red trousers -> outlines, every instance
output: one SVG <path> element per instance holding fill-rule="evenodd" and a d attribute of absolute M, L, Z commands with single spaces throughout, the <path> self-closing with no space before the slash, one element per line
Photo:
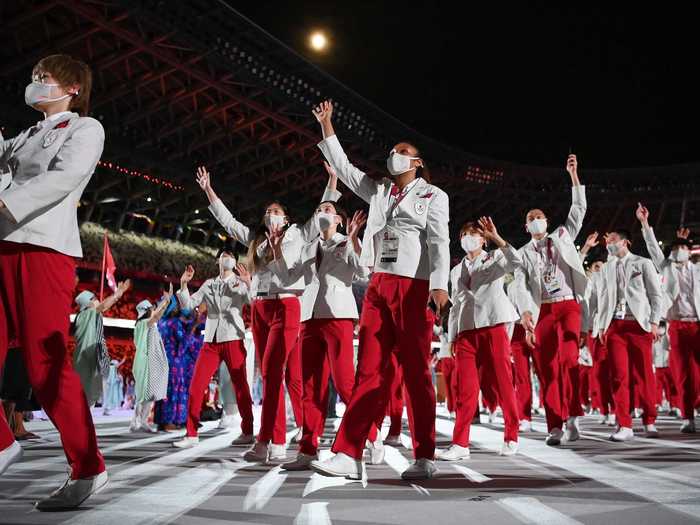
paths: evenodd
<path fill-rule="evenodd" d="M 393 378 L 393 368 L 389 366 L 391 353 L 395 350 L 398 362 L 402 370 L 409 406 L 408 415 L 415 458 L 434 458 L 435 440 L 435 395 L 430 367 L 432 324 L 426 308 L 429 296 L 428 281 L 382 273 L 374 273 L 371 278 L 364 300 L 360 323 L 358 366 L 352 398 L 347 408 L 333 446 L 333 452 L 342 452 L 357 459 L 362 457 L 365 442 L 372 426 L 383 412 Z"/>
<path fill-rule="evenodd" d="M 607 332 L 607 347 L 611 364 L 612 386 L 617 422 L 622 427 L 632 428 L 632 419 L 630 415 L 631 407 L 630 383 L 634 380 L 636 390 L 643 413 L 643 423 L 647 425 L 655 422 L 657 414 L 655 401 L 656 397 L 656 389 L 652 356 L 653 334 L 644 331 L 636 320 L 613 320 Z"/>
<path fill-rule="evenodd" d="M 403 375 L 395 353 L 392 353 L 390 366 L 393 368 L 393 379 L 388 394 L 388 400 L 385 412 L 390 418 L 390 428 L 387 436 L 397 436 L 401 434 L 404 405 L 404 394 Z M 378 421 L 379 427 L 383 418 L 382 416 Z"/>
<path fill-rule="evenodd" d="M 494 326 L 464 331 L 459 334 L 454 344 L 457 379 L 457 411 L 452 443 L 468 448 L 470 427 L 478 402 L 480 376 L 494 386 L 502 409 L 505 423 L 504 441 L 518 441 L 519 420 L 513 384 L 510 344 L 504 324 Z"/>
<path fill-rule="evenodd" d="M 302 400 L 303 396 L 302 367 L 302 353 L 298 339 L 288 357 L 285 373 L 285 382 L 290 399 L 294 418 L 297 427 L 301 428 L 303 423 L 303 404 Z"/>
<path fill-rule="evenodd" d="M 580 380 L 579 403 L 584 406 L 591 404 L 592 392 L 592 367 L 579 365 L 579 374 Z"/>
<path fill-rule="evenodd" d="M 671 408 L 680 407 L 680 400 L 673 376 L 672 371 L 670 367 L 657 367 L 655 370 L 655 377 L 657 388 L 657 394 L 656 401 L 657 405 L 662 405 L 665 393 L 665 398 L 668 402 Z"/>
<path fill-rule="evenodd" d="M 700 395 L 700 322 L 669 321 L 670 364 L 681 404 L 681 411 L 683 419 L 694 419 L 694 410 L 697 400 Z"/>
<path fill-rule="evenodd" d="M 530 360 L 532 352 L 525 342 L 525 331 L 522 324 L 518 323 L 514 326 L 514 330 L 511 342 L 511 351 L 513 360 L 514 382 L 519 419 L 530 421 L 532 416 L 532 389 Z"/>
<path fill-rule="evenodd" d="M 218 369 L 222 361 L 226 363 L 230 376 L 239 411 L 242 419 L 241 428 L 242 434 L 253 435 L 253 422 L 252 399 L 246 373 L 246 350 L 242 340 L 238 340 L 219 343 L 205 343 L 198 356 L 189 390 L 187 429 L 187 436 L 197 436 L 201 409 L 204 393 L 214 372 Z"/>
<path fill-rule="evenodd" d="M 446 386 L 447 408 L 448 412 L 456 412 L 457 386 L 457 377 L 455 371 L 455 359 L 452 357 L 444 357 L 439 360 L 436 367 L 436 372 L 441 373 L 444 377 Z"/>
<path fill-rule="evenodd" d="M 541 385 L 541 396 L 545 408 L 548 430 L 561 429 L 568 417 L 582 416 L 583 412 L 579 400 L 579 341 L 581 322 L 580 306 L 574 299 L 557 303 L 542 304 L 535 332 L 537 345 L 533 355 Z"/>
<path fill-rule="evenodd" d="M 593 374 L 597 383 L 599 403 L 601 414 L 606 415 L 615 412 L 615 405 L 612 390 L 612 380 L 610 360 L 607 347 L 601 343 L 598 337 L 591 337 L 591 354 L 593 361 Z"/>
<path fill-rule="evenodd" d="M 99 450 L 92 418 L 79 377 L 74 370 L 67 348 L 69 321 L 75 285 L 75 264 L 72 257 L 44 248 L 23 244 L 0 241 L 0 369 L 5 362 L 9 339 L 17 338 L 22 349 L 29 379 L 38 401 L 58 430 L 71 471 L 71 478 L 76 479 L 93 476 L 105 470 L 104 460 Z M 0 450 L 4 450 L 15 441 L 5 418 L 4 411 L 0 411 Z"/>
<path fill-rule="evenodd" d="M 353 337 L 353 319 L 311 319 L 302 323 L 300 339 L 302 358 L 303 394 L 303 434 L 299 449 L 303 454 L 315 455 L 318 450 L 318 440 L 323 433 L 329 400 L 328 395 L 329 375 L 332 379 L 334 386 L 343 403 L 349 405 L 355 380 Z M 377 434 L 377 428 L 373 426 L 369 436 L 370 441 L 375 441 Z"/>
<path fill-rule="evenodd" d="M 251 312 L 251 326 L 256 351 L 260 364 L 263 383 L 263 393 L 261 423 L 257 441 L 264 443 L 286 444 L 286 413 L 283 382 L 289 357 L 298 340 L 300 325 L 300 303 L 297 297 L 279 299 L 257 299 L 253 301 Z"/>

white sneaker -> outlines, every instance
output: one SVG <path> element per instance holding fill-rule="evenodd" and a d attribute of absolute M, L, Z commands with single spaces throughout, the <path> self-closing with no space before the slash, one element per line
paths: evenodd
<path fill-rule="evenodd" d="M 437 468 L 432 460 L 425 458 L 419 458 L 406 470 L 401 475 L 402 479 L 407 480 L 431 479 L 437 471 Z"/>
<path fill-rule="evenodd" d="M 86 499 L 104 489 L 108 482 L 108 476 L 106 470 L 101 473 L 92 477 L 75 480 L 68 478 L 64 484 L 47 497 L 37 502 L 34 507 L 41 511 L 46 511 L 68 509 L 79 507 Z"/>
<path fill-rule="evenodd" d="M 362 479 L 362 462 L 355 459 L 341 452 L 331 458 L 324 461 L 312 461 L 310 465 L 311 469 L 326 476 L 341 477 L 354 480 L 358 480 Z"/>
<path fill-rule="evenodd" d="M 645 425 L 644 427 L 646 435 L 645 437 L 647 438 L 654 439 L 659 438 L 659 434 L 658 430 L 654 424 L 649 424 L 651 425 Z"/>
<path fill-rule="evenodd" d="M 578 426 L 578 417 L 570 417 L 567 421 L 563 439 L 564 441 L 569 442 L 577 441 L 580 437 L 580 432 Z"/>
<path fill-rule="evenodd" d="M 642 414 L 642 412 L 639 408 L 635 408 L 633 411 L 632 417 L 635 418 L 640 418 Z"/>
<path fill-rule="evenodd" d="M 18 462 L 21 458 L 23 454 L 23 449 L 17 441 L 13 441 L 13 443 L 8 447 L 0 451 L 0 476 L 14 463 Z"/>
<path fill-rule="evenodd" d="M 672 416 L 676 418 L 676 419 L 680 419 L 681 417 L 681 412 L 680 408 L 674 407 L 669 412 L 669 416 Z"/>
<path fill-rule="evenodd" d="M 243 454 L 243 460 L 250 462 L 266 462 L 268 458 L 268 444 L 260 442 L 256 442 L 252 448 L 251 448 Z"/>
<path fill-rule="evenodd" d="M 318 461 L 318 455 L 310 455 L 302 453 L 299 453 L 294 461 L 282 464 L 281 469 L 289 471 L 305 471 L 311 469 L 311 461 Z"/>
<path fill-rule="evenodd" d="M 560 445 L 564 435 L 563 431 L 559 428 L 555 428 L 550 431 L 545 441 L 546 444 L 550 446 L 555 446 Z"/>
<path fill-rule="evenodd" d="M 274 443 L 270 445 L 269 452 L 268 462 L 272 462 L 276 463 L 278 462 L 282 462 L 287 459 L 287 449 L 286 444 L 274 444 Z"/>
<path fill-rule="evenodd" d="M 683 433 L 694 433 L 696 432 L 696 428 L 695 421 L 693 420 L 683 420 L 681 425 L 680 430 Z M 0 468 L 0 474 L 2 471 L 1 466 Z"/>
<path fill-rule="evenodd" d="M 381 464 L 384 460 L 385 455 L 385 451 L 384 444 L 381 438 L 381 436 L 377 436 L 376 442 L 371 442 L 367 439 L 366 446 L 370 454 L 370 459 L 369 463 L 372 465 L 377 465 Z"/>
<path fill-rule="evenodd" d="M 252 434 L 242 434 L 235 438 L 232 442 L 232 446 L 245 445 L 253 444 L 255 441 L 254 435 Z"/>
<path fill-rule="evenodd" d="M 140 429 L 136 431 L 140 431 L 150 433 L 157 433 L 158 431 L 157 427 L 151 425 L 147 423 L 143 423 L 139 428 Z"/>
<path fill-rule="evenodd" d="M 108 409 L 104 409 L 102 414 L 104 415 L 102 416 L 110 416 L 111 414 L 109 410 Z"/>
<path fill-rule="evenodd" d="M 609 420 L 609 415 L 604 415 L 598 420 L 598 424 L 601 425 L 607 425 L 607 424 Z"/>
<path fill-rule="evenodd" d="M 237 424 L 237 419 L 235 415 L 224 415 L 219 419 L 218 429 L 224 429 L 233 427 Z"/>
<path fill-rule="evenodd" d="M 609 414 L 608 416 L 608 420 L 607 425 L 611 427 L 613 427 L 617 426 L 616 421 L 616 415 L 614 414 Z"/>
<path fill-rule="evenodd" d="M 532 424 L 530 420 L 521 420 L 519 426 L 519 431 L 522 432 L 531 432 L 532 430 Z"/>
<path fill-rule="evenodd" d="M 493 412 L 489 412 L 488 415 L 488 423 L 490 424 L 494 424 L 496 419 L 496 413 L 495 411 Z"/>
<path fill-rule="evenodd" d="M 512 456 L 516 455 L 519 447 L 518 442 L 512 441 L 508 441 L 503 443 L 501 450 L 498 455 L 505 456 Z"/>
<path fill-rule="evenodd" d="M 299 426 L 297 433 L 292 437 L 291 442 L 292 443 L 298 443 L 301 441 L 303 434 L 303 428 Z"/>
<path fill-rule="evenodd" d="M 452 444 L 449 448 L 438 452 L 436 455 L 436 459 L 444 461 L 457 461 L 471 458 L 470 457 L 470 449 L 456 444 Z"/>
<path fill-rule="evenodd" d="M 172 446 L 176 448 L 183 449 L 191 448 L 195 446 L 199 443 L 199 436 L 186 436 L 182 439 L 174 442 L 173 441 Z"/>
<path fill-rule="evenodd" d="M 384 439 L 384 445 L 392 446 L 393 447 L 398 447 L 402 445 L 402 443 L 399 435 L 388 435 L 386 439 Z"/>
<path fill-rule="evenodd" d="M 616 442 L 622 442 L 631 441 L 634 437 L 634 433 L 632 428 L 626 427 L 620 427 L 617 431 L 610 436 L 609 440 Z"/>

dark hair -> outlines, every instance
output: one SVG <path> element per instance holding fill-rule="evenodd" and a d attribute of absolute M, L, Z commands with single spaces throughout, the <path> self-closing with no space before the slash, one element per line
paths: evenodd
<path fill-rule="evenodd" d="M 253 241 L 249 246 L 247 255 L 249 271 L 254 273 L 270 262 L 273 258 L 272 250 L 268 244 L 265 249 L 263 255 L 259 256 L 257 252 L 260 245 L 267 240 L 267 228 L 264 223 L 264 215 L 255 232 L 255 237 Z M 287 221 L 284 231 L 292 224 L 292 218 L 290 214 L 289 209 L 284 203 L 276 200 L 267 203 L 264 207 L 265 212 L 270 205 L 276 204 L 281 207 L 285 214 Z"/>
<path fill-rule="evenodd" d="M 684 246 L 688 248 L 689 250 L 692 249 L 693 244 L 690 240 L 682 238 L 675 238 L 671 243 L 670 245 L 672 250 L 678 247 Z"/>
<path fill-rule="evenodd" d="M 431 174 L 426 162 L 423 158 L 419 149 L 414 143 L 410 141 L 405 140 L 400 142 L 402 142 L 411 146 L 416 150 L 416 156 L 421 158 L 423 162 L 423 166 L 416 167 L 416 177 L 422 177 L 426 182 L 431 183 L 432 179 Z"/>
<path fill-rule="evenodd" d="M 334 207 L 336 214 L 341 217 L 341 222 L 338 226 L 338 230 L 346 231 L 347 226 L 349 219 L 348 214 L 344 208 L 339 205 L 334 201 L 327 200 L 320 203 L 319 207 L 324 204 L 330 204 Z"/>
<path fill-rule="evenodd" d="M 481 228 L 476 220 L 469 220 L 465 222 L 464 222 L 460 229 L 459 234 L 460 238 L 464 232 L 465 233 L 469 231 L 476 231 L 481 232 Z"/>
<path fill-rule="evenodd" d="M 228 237 L 224 242 L 220 249 L 218 250 L 215 258 L 218 260 L 223 253 L 227 253 L 235 258 L 235 251 L 236 241 Z"/>
<path fill-rule="evenodd" d="M 46 57 L 40 60 L 34 67 L 32 73 L 33 76 L 41 73 L 50 73 L 58 82 L 64 88 L 71 85 L 76 84 L 80 85 L 78 94 L 72 97 L 70 103 L 70 108 L 75 110 L 81 116 L 85 116 L 88 114 L 92 82 L 92 74 L 90 68 L 83 62 L 64 54 L 54 54 Z"/>
<path fill-rule="evenodd" d="M 617 233 L 620 238 L 626 240 L 630 243 L 631 246 L 632 242 L 632 235 L 630 231 L 626 229 L 613 229 L 612 232 Z"/>

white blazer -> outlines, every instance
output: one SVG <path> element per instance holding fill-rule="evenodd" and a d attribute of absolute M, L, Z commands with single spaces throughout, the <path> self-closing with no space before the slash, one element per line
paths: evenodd
<path fill-rule="evenodd" d="M 577 300 L 581 301 L 584 296 L 588 283 L 581 259 L 575 245 L 574 241 L 580 231 L 587 208 L 585 186 L 572 186 L 572 204 L 565 224 L 557 228 L 547 236 L 571 273 L 574 294 Z M 542 290 L 542 278 L 538 255 L 535 245 L 536 241 L 532 240 L 519 250 L 522 258 L 522 265 L 516 268 L 515 275 L 516 288 L 514 296 L 520 313 L 528 311 L 533 314 L 533 322 L 537 323 L 541 306 Z"/>
<path fill-rule="evenodd" d="M 4 173 L 0 187 L 0 197 L 7 209 L 0 213 L 0 240 L 29 244 L 49 248 L 70 256 L 82 257 L 77 215 L 78 203 L 89 181 L 102 154 L 104 141 L 104 130 L 99 121 L 88 117 L 80 117 L 75 113 L 65 113 L 54 119 L 50 118 L 8 140 L 4 140 L 0 134 L 0 172 Z"/>
<path fill-rule="evenodd" d="M 360 265 L 360 256 L 354 251 L 351 240 L 337 232 L 330 241 L 333 250 L 325 252 L 319 269 L 316 268 L 316 254 L 321 240 L 319 236 L 302 248 L 300 257 L 289 266 L 284 258 L 276 260 L 270 264 L 270 268 L 283 284 L 302 279 L 305 288 L 301 300 L 302 311 L 301 322 L 314 318 L 358 319 L 358 312 L 355 298 L 352 292 L 352 283 L 355 276 L 364 277 L 368 276 L 368 270 Z"/>
<path fill-rule="evenodd" d="M 653 229 L 651 227 L 641 229 L 651 259 L 657 270 L 662 276 L 666 302 L 664 309 L 664 317 L 666 317 L 668 311 L 673 305 L 680 295 L 680 288 L 678 264 L 669 258 L 665 258 L 655 236 Z M 695 307 L 696 313 L 700 316 L 700 265 L 694 264 L 689 261 L 683 264 L 688 264 L 691 272 L 693 294 L 692 301 Z"/>
<path fill-rule="evenodd" d="M 520 254 L 512 246 L 508 245 L 491 253 L 484 251 L 475 259 L 470 273 L 468 269 L 466 257 L 451 270 L 450 276 L 452 308 L 450 310 L 448 322 L 448 340 L 453 342 L 461 332 L 505 323 L 512 323 L 519 319 L 518 314 L 505 292 L 504 283 L 504 276 L 521 264 Z"/>
<path fill-rule="evenodd" d="M 293 224 L 288 227 L 282 240 L 282 252 L 288 264 L 299 259 L 302 247 L 308 242 L 320 234 L 313 216 L 303 225 Z M 253 273 L 250 293 L 252 298 L 262 295 L 284 293 L 290 293 L 301 296 L 304 288 L 301 278 L 284 286 L 275 274 L 268 268 Z M 219 199 L 209 206 L 210 211 L 231 237 L 248 247 L 255 239 L 256 232 L 234 218 L 223 202 Z M 342 194 L 326 188 L 320 202 L 330 201 L 337 202 Z M 263 252 L 267 246 L 267 239 L 259 245 L 259 253 Z"/>
<path fill-rule="evenodd" d="M 651 331 L 651 324 L 658 324 L 662 315 L 663 299 L 659 277 L 651 260 L 631 253 L 624 260 L 627 283 L 625 287 L 625 299 L 628 310 L 643 329 L 647 332 Z M 599 277 L 591 280 L 593 288 L 591 294 L 596 294 L 597 306 L 597 317 L 595 324 L 598 333 L 607 330 L 612 322 L 617 304 L 617 257 L 610 257 L 599 273 Z"/>
<path fill-rule="evenodd" d="M 418 279 L 429 280 L 429 288 L 447 290 L 450 269 L 449 236 L 449 199 L 445 192 L 421 178 L 417 179 L 416 184 L 389 216 L 390 194 L 393 183 L 387 179 L 375 181 L 350 163 L 336 136 L 332 135 L 318 144 L 325 158 L 335 170 L 339 178 L 356 194 L 370 205 L 360 261 L 363 266 L 372 267 L 375 273 L 388 273 Z M 381 262 L 379 257 L 381 237 L 380 232 L 387 226 L 399 239 L 397 262 Z"/>
<path fill-rule="evenodd" d="M 205 342 L 225 342 L 244 339 L 245 335 L 245 328 L 241 313 L 244 304 L 248 302 L 248 289 L 246 285 L 239 277 L 234 274 L 225 280 L 219 276 L 205 281 L 196 293 L 190 295 L 188 289 L 180 289 L 176 294 L 181 308 L 192 309 L 204 302 L 207 308 L 207 316 L 205 328 Z"/>

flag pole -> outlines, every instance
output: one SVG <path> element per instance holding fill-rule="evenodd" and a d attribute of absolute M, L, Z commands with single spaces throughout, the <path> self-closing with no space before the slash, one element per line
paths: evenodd
<path fill-rule="evenodd" d="M 103 299 L 104 285 L 106 265 L 106 254 L 107 238 L 107 234 L 105 231 L 104 236 L 103 249 L 102 268 L 101 272 L 100 291 L 100 303 Z"/>

